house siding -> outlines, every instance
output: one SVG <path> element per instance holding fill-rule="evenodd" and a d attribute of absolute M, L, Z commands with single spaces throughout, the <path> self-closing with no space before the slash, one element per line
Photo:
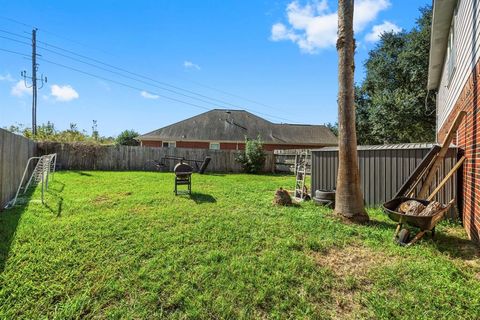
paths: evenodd
<path fill-rule="evenodd" d="M 455 69 L 451 80 L 448 74 L 447 59 L 445 59 L 441 78 L 437 95 L 437 132 L 442 128 L 452 112 L 456 104 L 463 89 L 469 78 L 471 71 L 478 60 L 480 52 L 480 6 L 477 0 L 458 0 L 457 15 L 453 17 L 454 31 L 454 45 L 456 49 Z"/>

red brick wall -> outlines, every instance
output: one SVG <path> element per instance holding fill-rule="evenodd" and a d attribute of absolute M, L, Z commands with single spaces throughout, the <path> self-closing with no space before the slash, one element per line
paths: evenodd
<path fill-rule="evenodd" d="M 208 149 L 210 146 L 209 142 L 204 142 L 186 141 L 177 141 L 176 143 L 176 147 L 181 148 L 193 148 Z"/>
<path fill-rule="evenodd" d="M 311 149 L 323 147 L 319 145 L 291 145 L 269 144 L 264 144 L 264 149 L 267 151 L 279 150 L 292 149 Z M 176 147 L 181 148 L 196 148 L 209 149 L 210 145 L 209 142 L 182 141 L 181 141 L 176 141 Z M 220 150 L 237 150 L 237 144 L 238 146 L 238 150 L 244 150 L 246 144 L 242 143 L 220 143 Z M 148 147 L 162 147 L 162 141 L 146 141 L 142 141 L 142 145 Z"/>
<path fill-rule="evenodd" d="M 466 157 L 462 172 L 460 172 L 459 187 L 461 191 L 459 202 L 460 209 L 463 215 L 463 223 L 466 230 L 472 240 L 480 241 L 480 62 L 478 62 L 460 94 L 450 115 L 439 131 L 438 136 L 439 143 L 443 141 L 449 129 L 457 114 L 463 109 L 467 114 L 460 126 L 457 133 L 456 142 Z"/>
<path fill-rule="evenodd" d="M 238 150 L 242 150 L 245 148 L 245 144 L 243 143 L 220 143 L 220 149 L 225 150 L 237 150 L 237 146 L 238 148 Z"/>
<path fill-rule="evenodd" d="M 142 141 L 141 145 L 147 147 L 162 147 L 162 141 L 148 141 L 142 140 Z"/>

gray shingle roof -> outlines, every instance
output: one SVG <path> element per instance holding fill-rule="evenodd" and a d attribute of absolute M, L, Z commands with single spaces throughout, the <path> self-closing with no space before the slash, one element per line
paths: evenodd
<path fill-rule="evenodd" d="M 333 133 L 326 127 L 322 125 L 276 124 L 243 110 L 235 110 L 215 109 L 145 134 L 138 137 L 139 140 L 178 141 L 230 141 L 235 142 L 244 141 L 245 137 L 252 138 L 256 138 L 259 134 L 264 143 L 287 144 L 315 144 L 328 146 L 337 145 L 337 139 Z"/>

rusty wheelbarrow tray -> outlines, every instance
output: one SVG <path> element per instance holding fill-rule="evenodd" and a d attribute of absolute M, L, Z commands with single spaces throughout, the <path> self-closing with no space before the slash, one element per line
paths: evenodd
<path fill-rule="evenodd" d="M 442 220 L 445 214 L 450 208 L 454 201 L 455 200 L 450 201 L 445 207 L 433 215 L 429 216 L 423 216 L 409 215 L 398 212 L 397 209 L 401 203 L 410 200 L 414 200 L 419 202 L 426 206 L 431 202 L 431 201 L 406 197 L 400 197 L 391 200 L 383 204 L 383 209 L 390 219 L 397 222 L 396 230 L 393 239 L 401 245 L 407 246 L 411 246 L 423 237 L 427 231 L 432 231 L 432 238 L 434 237 L 436 225 Z M 410 241 L 405 241 L 408 236 L 408 230 L 402 229 L 403 223 L 421 229 Z"/>

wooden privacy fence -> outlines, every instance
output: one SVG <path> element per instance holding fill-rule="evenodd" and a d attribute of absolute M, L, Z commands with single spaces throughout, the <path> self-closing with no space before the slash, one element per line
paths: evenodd
<path fill-rule="evenodd" d="M 29 158 L 36 155 L 36 144 L 35 142 L 23 137 L 12 133 L 0 128 L 0 210 L 3 209 L 6 204 L 14 195 L 19 185 L 26 165 Z"/>
<path fill-rule="evenodd" d="M 232 150 L 212 150 L 206 149 L 172 148 L 145 147 L 137 146 L 112 146 L 90 145 L 72 143 L 67 144 L 48 142 L 38 143 L 38 149 L 42 154 L 57 153 L 57 168 L 64 170 L 95 170 L 118 171 L 137 170 L 141 171 L 153 169 L 152 160 L 159 161 L 166 156 L 182 157 L 186 159 L 191 159 L 202 160 L 207 156 L 211 156 L 211 161 L 206 172 L 242 172 L 241 166 L 235 159 L 240 151 Z M 274 168 L 274 157 L 273 152 L 266 152 L 266 161 L 262 172 L 273 172 Z M 172 171 L 177 161 L 166 161 L 167 166 L 165 170 Z"/>
<path fill-rule="evenodd" d="M 275 150 L 274 152 L 275 168 L 275 172 L 284 173 L 290 173 L 295 174 L 295 166 L 297 161 L 297 157 L 303 152 L 306 152 L 310 154 L 311 150 L 297 149 L 292 149 L 290 150 Z M 311 158 L 307 158 L 307 174 L 310 174 L 311 162 Z"/>
<path fill-rule="evenodd" d="M 431 149 L 432 144 L 398 144 L 400 145 L 358 146 L 359 167 L 362 189 L 365 201 L 368 206 L 378 206 L 393 198 L 398 190 Z M 325 148 L 312 151 L 312 171 L 311 190 L 333 190 L 336 186 L 338 167 L 338 148 Z M 455 164 L 457 160 L 457 148 L 450 148 L 441 167 L 437 173 L 435 183 L 439 183 Z M 437 195 L 435 200 L 446 203 L 457 196 L 457 180 L 455 175 Z"/>

